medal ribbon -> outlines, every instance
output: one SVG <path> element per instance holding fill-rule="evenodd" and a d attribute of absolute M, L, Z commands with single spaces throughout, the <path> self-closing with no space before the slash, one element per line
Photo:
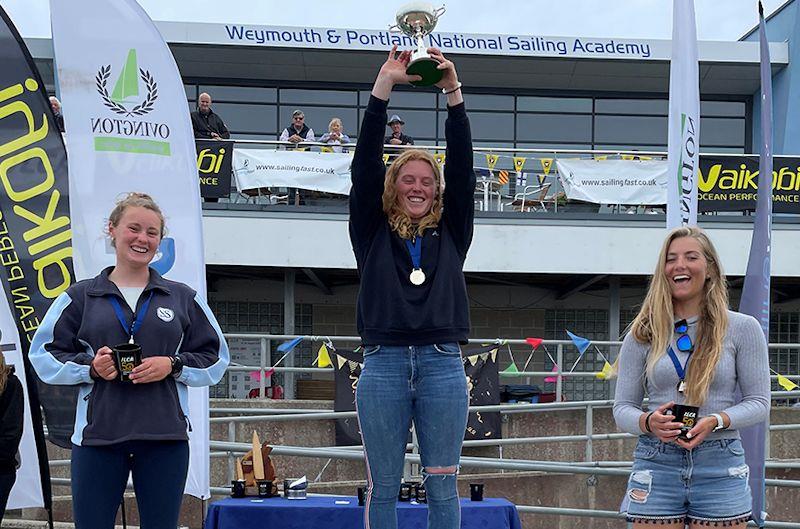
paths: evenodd
<path fill-rule="evenodd" d="M 127 325 L 125 314 L 116 295 L 109 296 L 109 299 L 114 309 L 118 320 L 129 337 L 131 343 L 136 332 L 140 329 L 151 300 L 153 296 L 152 290 L 149 295 L 142 304 L 138 312 L 136 312 L 134 319 L 130 326 Z"/>
<path fill-rule="evenodd" d="M 686 369 L 691 358 L 691 351 L 690 351 L 684 364 L 682 366 L 676 354 L 670 345 L 667 352 L 673 364 L 680 381 L 683 382 L 685 379 Z"/>
<path fill-rule="evenodd" d="M 409 251 L 411 257 L 413 269 L 421 269 L 421 261 L 422 237 L 415 237 L 413 244 L 410 240 L 405 240 L 405 243 Z"/>

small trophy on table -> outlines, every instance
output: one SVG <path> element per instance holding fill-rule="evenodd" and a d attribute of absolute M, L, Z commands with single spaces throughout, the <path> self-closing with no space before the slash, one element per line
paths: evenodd
<path fill-rule="evenodd" d="M 432 32 L 435 27 L 439 17 L 445 12 L 444 6 L 437 9 L 425 2 L 414 2 L 401 7 L 396 14 L 396 24 L 389 29 L 398 29 L 414 40 L 417 47 L 412 53 L 411 58 L 406 70 L 408 75 L 419 75 L 422 79 L 411 83 L 417 86 L 433 86 L 443 78 L 443 72 L 437 69 L 439 63 L 428 55 L 424 41 L 424 37 Z"/>
<path fill-rule="evenodd" d="M 278 488 L 276 482 L 275 467 L 269 455 L 273 448 L 266 443 L 261 443 L 257 432 L 253 432 L 252 450 L 247 452 L 242 458 L 238 459 L 236 465 L 237 479 L 232 482 L 232 497 L 257 496 L 264 498 L 272 497 L 277 494 Z"/>

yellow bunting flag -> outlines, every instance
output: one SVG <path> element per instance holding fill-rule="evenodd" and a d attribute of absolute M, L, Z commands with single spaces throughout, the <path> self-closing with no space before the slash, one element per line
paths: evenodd
<path fill-rule="evenodd" d="M 593 158 L 598 161 L 604 161 L 608 159 L 608 155 L 597 155 Z"/>
<path fill-rule="evenodd" d="M 524 166 L 527 159 L 528 158 L 522 157 L 513 157 L 513 160 L 515 171 L 520 172 L 522 171 L 523 167 Z"/>
<path fill-rule="evenodd" d="M 383 161 L 385 165 L 387 164 L 390 156 L 389 154 L 383 154 Z"/>
<path fill-rule="evenodd" d="M 493 362 L 496 362 L 496 358 L 498 351 L 499 350 L 495 348 L 490 351 L 490 355 Z"/>
<path fill-rule="evenodd" d="M 479 355 L 473 355 L 466 357 L 466 359 L 470 365 L 475 366 L 479 358 Z"/>
<path fill-rule="evenodd" d="M 437 153 L 433 155 L 439 167 L 443 166 L 445 162 L 445 153 Z"/>
<path fill-rule="evenodd" d="M 500 155 L 492 154 L 486 154 L 487 165 L 488 165 L 489 170 L 493 170 L 498 160 L 499 156 Z"/>
<path fill-rule="evenodd" d="M 649 156 L 638 156 L 638 159 L 644 161 L 648 160 L 652 160 L 653 158 Z"/>
<path fill-rule="evenodd" d="M 319 368 L 328 367 L 332 365 L 331 360 L 329 354 L 327 345 L 323 343 L 320 348 L 318 354 L 316 362 Z"/>
<path fill-rule="evenodd" d="M 596 374 L 596 378 L 602 380 L 606 380 L 610 377 L 612 370 L 611 364 L 607 361 L 605 361 L 602 370 Z"/>
<path fill-rule="evenodd" d="M 546 174 L 540 173 L 538 174 L 537 174 L 539 185 L 541 186 L 543 185 L 546 178 Z"/>
<path fill-rule="evenodd" d="M 636 156 L 628 154 L 623 154 L 625 155 L 621 155 L 621 159 L 624 160 L 634 160 Z"/>
<path fill-rule="evenodd" d="M 328 146 L 322 146 L 321 148 L 321 152 L 330 153 L 334 152 L 333 151 L 333 148 Z"/>
<path fill-rule="evenodd" d="M 509 175 L 508 171 L 504 170 L 500 170 L 498 174 L 498 181 L 501 185 L 505 185 L 508 184 L 509 179 Z"/>
<path fill-rule="evenodd" d="M 548 175 L 551 169 L 554 159 L 552 158 L 544 158 L 539 160 L 543 169 L 545 175 Z"/>
<path fill-rule="evenodd" d="M 787 391 L 792 391 L 799 386 L 791 380 L 786 377 L 782 375 L 778 374 L 778 384 L 782 387 Z"/>

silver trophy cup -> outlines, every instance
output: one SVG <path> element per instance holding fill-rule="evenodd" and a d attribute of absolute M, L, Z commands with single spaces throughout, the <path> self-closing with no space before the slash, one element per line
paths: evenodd
<path fill-rule="evenodd" d="M 439 17 L 445 12 L 444 6 L 437 9 L 427 2 L 416 2 L 406 5 L 399 9 L 396 15 L 396 25 L 391 27 L 398 29 L 416 41 L 416 49 L 412 52 L 411 59 L 407 68 L 406 73 L 410 75 L 419 75 L 421 79 L 411 83 L 417 86 L 433 86 L 442 79 L 443 71 L 436 69 L 439 63 L 430 57 L 424 42 L 424 37 L 432 32 L 435 27 Z"/>

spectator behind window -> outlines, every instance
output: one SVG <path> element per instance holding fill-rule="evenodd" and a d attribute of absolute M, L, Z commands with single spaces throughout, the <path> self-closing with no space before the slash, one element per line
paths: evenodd
<path fill-rule="evenodd" d="M 351 142 L 349 136 L 343 132 L 343 127 L 341 119 L 335 116 L 329 123 L 329 131 L 321 136 L 318 142 L 325 143 L 331 146 L 334 152 L 347 152 L 347 149 L 342 147 L 342 144 L 346 144 Z"/>
<path fill-rule="evenodd" d="M 212 139 L 217 140 L 230 138 L 230 132 L 221 118 L 211 108 L 211 96 L 207 93 L 201 93 L 198 99 L 197 109 L 191 113 L 191 119 L 195 138 L 204 139 Z"/>
<path fill-rule="evenodd" d="M 293 111 L 292 116 L 292 123 L 285 128 L 280 135 L 279 140 L 285 142 L 289 142 L 293 144 L 286 147 L 288 149 L 294 149 L 298 148 L 298 144 L 302 142 L 315 142 L 314 130 L 304 123 L 304 113 L 298 109 Z"/>

